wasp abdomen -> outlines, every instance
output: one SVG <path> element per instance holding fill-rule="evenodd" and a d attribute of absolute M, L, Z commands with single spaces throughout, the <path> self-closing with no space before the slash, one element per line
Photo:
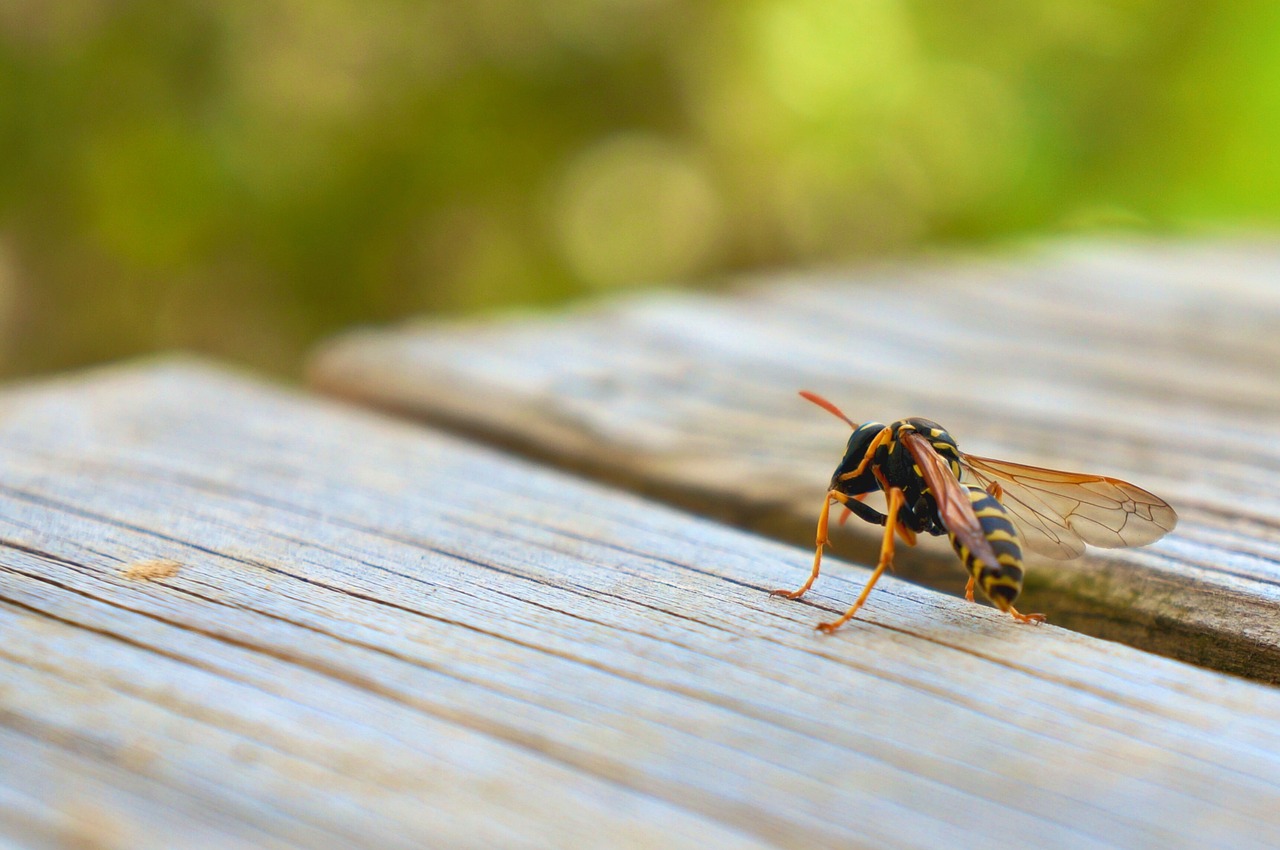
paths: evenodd
<path fill-rule="evenodd" d="M 952 534 L 948 535 L 955 550 L 978 585 L 995 606 L 1007 612 L 1021 591 L 1024 571 L 1020 536 L 1008 513 L 998 500 L 985 490 L 973 484 L 966 484 L 965 488 L 974 512 L 981 526 L 983 535 L 996 555 L 997 563 L 987 564 L 972 552 Z"/>

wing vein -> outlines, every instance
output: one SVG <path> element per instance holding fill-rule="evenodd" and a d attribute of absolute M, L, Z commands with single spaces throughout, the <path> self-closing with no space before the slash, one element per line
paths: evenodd
<path fill-rule="evenodd" d="M 1002 500 L 1017 524 L 1029 549 L 1050 558 L 1069 559 L 1083 554 L 1086 544 L 1107 548 L 1138 546 L 1153 542 L 1175 527 L 1177 520 L 1175 511 L 1157 496 L 1122 480 L 1102 476 L 1054 470 L 970 455 L 961 455 L 962 469 L 987 489 L 995 482 L 1003 491 Z"/>

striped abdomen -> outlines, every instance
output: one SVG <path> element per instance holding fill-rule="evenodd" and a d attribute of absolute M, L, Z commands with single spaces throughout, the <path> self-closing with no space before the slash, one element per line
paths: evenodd
<path fill-rule="evenodd" d="M 978 585 L 992 602 L 1001 610 L 1008 610 L 1020 593 L 1024 572 L 1020 536 L 1004 507 L 984 489 L 972 484 L 964 484 L 973 509 L 981 525 L 984 535 L 997 557 L 998 563 L 989 565 L 980 560 L 952 534 L 949 534 L 953 547 Z"/>

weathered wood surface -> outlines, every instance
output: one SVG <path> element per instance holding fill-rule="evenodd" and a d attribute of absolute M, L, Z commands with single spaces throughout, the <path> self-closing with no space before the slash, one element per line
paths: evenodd
<path fill-rule="evenodd" d="M 841 609 L 867 574 L 832 561 L 831 575 L 802 603 L 767 597 L 766 590 L 792 580 L 803 552 L 376 415 L 303 398 L 189 363 L 108 371 L 0 394 L 0 840 L 35 847 L 525 847 L 1276 847 L 1280 827 L 1280 692 L 1053 627 L 1020 627 L 991 611 L 890 578 L 860 620 L 831 638 L 813 633 L 813 621 Z"/>
<path fill-rule="evenodd" d="M 312 383 L 326 391 L 465 429 L 537 456 L 794 542 L 810 541 L 824 487 L 842 452 L 848 427 L 795 396 L 798 388 L 816 390 L 862 421 L 917 415 L 941 421 L 970 453 L 1128 478 L 1170 500 L 1182 516 L 1175 535 L 1140 551 L 1101 551 L 1066 564 L 1031 557 L 1025 608 L 1045 611 L 1054 623 L 1275 683 L 1280 678 L 1280 247 L 1255 245 L 1117 246 L 1086 244 L 1008 260 L 891 267 L 855 274 L 768 279 L 721 296 L 678 294 L 635 297 L 566 313 L 475 325 L 416 325 L 344 335 L 317 355 Z M 898 574 L 955 594 L 965 575 L 945 543 L 899 554 Z M 880 529 L 853 522 L 835 550 L 862 560 L 874 559 Z M 802 580 L 808 559 L 796 558 L 789 586 Z"/>

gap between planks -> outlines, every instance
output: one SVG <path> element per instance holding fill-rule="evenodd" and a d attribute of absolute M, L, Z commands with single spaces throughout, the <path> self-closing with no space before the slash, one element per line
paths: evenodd
<path fill-rule="evenodd" d="M 1280 471 L 1280 351 L 1272 331 L 1280 321 L 1280 300 L 1271 283 L 1280 272 L 1280 251 L 1268 245 L 1228 244 L 1123 246 L 1087 243 L 1005 260 L 888 267 L 859 275 L 765 279 L 723 296 L 658 294 L 632 297 L 556 314 L 447 326 L 421 324 L 343 335 L 320 351 L 313 362 L 312 384 L 325 392 L 447 426 L 515 451 L 795 543 L 811 541 L 822 489 L 842 450 L 847 428 L 794 396 L 798 388 L 817 390 L 863 420 L 923 415 L 944 423 L 967 451 L 1031 463 L 1117 475 L 1165 496 L 1182 515 L 1178 530 L 1163 541 L 1141 550 L 1097 550 L 1066 564 L 1030 557 L 1025 604 L 1063 626 L 1266 682 L 1280 682 L 1280 509 L 1273 482 Z M 899 550 L 900 575 L 953 594 L 963 587 L 964 573 L 946 544 L 931 541 L 919 550 Z M 835 551 L 859 560 L 875 560 L 880 530 L 854 521 L 836 537 Z M 799 561 L 789 585 L 798 584 L 806 565 Z"/>
<path fill-rule="evenodd" d="M 829 580 L 804 604 L 768 598 L 803 553 L 405 425 L 291 396 L 190 364 L 106 373 L 0 396 L 0 537 L 5 541 L 0 666 L 0 731 L 63 754 L 40 768 L 47 789 L 88 760 L 85 800 L 114 795 L 119 831 L 143 846 L 163 846 L 164 826 L 198 811 L 227 837 L 266 836 L 279 845 L 336 846 L 356 836 L 388 846 L 438 844 L 548 846 L 609 835 L 611 844 L 696 846 L 1042 847 L 1189 846 L 1210 836 L 1251 848 L 1276 830 L 1280 761 L 1280 696 L 1270 690 L 1052 628 L 1024 629 L 981 609 L 888 578 L 863 619 L 832 639 L 812 634 L 812 622 L 841 608 L 866 574 L 833 564 Z M 126 578 L 129 565 L 155 558 L 181 565 L 175 576 L 144 581 Z M 38 796 L 26 806 L 53 822 L 59 800 Z M 173 789 L 167 807 L 148 802 L 156 784 Z M 11 773 L 0 790 L 20 789 Z"/>

